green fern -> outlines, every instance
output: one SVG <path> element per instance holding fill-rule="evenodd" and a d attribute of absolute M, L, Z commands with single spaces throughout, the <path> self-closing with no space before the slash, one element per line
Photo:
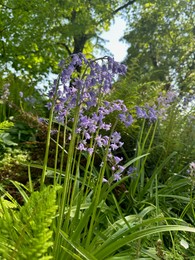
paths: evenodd
<path fill-rule="evenodd" d="M 4 214 L 0 218 L 0 258 L 8 260 L 14 259 L 15 260 L 29 259 L 34 260 L 38 259 L 45 260 L 53 258 L 47 253 L 49 248 L 52 246 L 52 232 L 50 228 L 52 220 L 55 216 L 57 208 L 56 203 L 56 188 L 48 187 L 40 192 L 34 192 L 29 199 L 27 203 L 18 210 L 9 208 L 7 207 L 3 207 Z M 0 204 L 3 206 L 3 203 Z"/>

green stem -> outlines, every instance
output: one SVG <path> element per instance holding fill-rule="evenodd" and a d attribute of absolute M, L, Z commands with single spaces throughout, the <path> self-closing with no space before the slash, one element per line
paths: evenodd
<path fill-rule="evenodd" d="M 58 223 L 56 231 L 56 236 L 54 244 L 54 253 L 55 259 L 58 259 L 59 250 L 58 249 L 60 246 L 60 231 L 63 221 L 64 214 L 65 210 L 65 206 L 68 198 L 68 190 L 70 187 L 70 176 L 73 158 L 75 146 L 76 134 L 76 129 L 79 117 L 79 112 L 80 108 L 81 107 L 77 106 L 74 115 L 74 121 L 72 129 L 72 134 L 69 146 L 67 161 L 64 180 L 63 189 L 59 206 L 60 206 L 59 211 Z M 69 223 L 65 221 L 65 230 L 66 228 Z"/>
<path fill-rule="evenodd" d="M 94 205 L 94 206 L 91 218 L 89 229 L 86 241 L 86 246 L 89 246 L 93 232 L 93 230 L 95 223 L 96 216 L 97 210 L 100 200 L 101 193 L 103 180 L 105 171 L 106 169 L 107 164 L 107 160 L 110 144 L 110 140 L 113 133 L 118 122 L 118 120 L 116 120 L 116 121 L 112 128 L 110 135 L 109 141 L 105 151 L 105 154 L 103 158 L 103 166 L 101 167 L 97 182 L 97 184 L 95 188 L 93 197 Z"/>
<path fill-rule="evenodd" d="M 58 130 L 56 144 L 55 158 L 54 167 L 54 182 L 53 180 L 54 186 L 58 183 L 57 182 L 56 174 L 57 168 L 58 156 L 59 146 L 59 142 L 60 132 L 61 126 L 59 123 L 58 128 Z"/>
<path fill-rule="evenodd" d="M 64 126 L 63 137 L 63 141 L 62 150 L 60 164 L 60 174 L 59 178 L 58 183 L 61 184 L 62 172 L 63 172 L 64 158 L 65 153 L 66 139 L 67 123 L 67 115 L 65 118 Z"/>
<path fill-rule="evenodd" d="M 60 78 L 60 76 L 59 75 L 57 82 L 55 91 L 53 100 L 52 101 L 52 105 L 50 111 L 49 118 L 48 129 L 46 143 L 45 154 L 42 173 L 40 184 L 40 188 L 43 189 L 45 181 L 46 174 L 48 161 L 49 153 L 50 142 L 51 132 L 53 120 L 54 111 L 55 107 L 56 97 L 59 84 Z"/>

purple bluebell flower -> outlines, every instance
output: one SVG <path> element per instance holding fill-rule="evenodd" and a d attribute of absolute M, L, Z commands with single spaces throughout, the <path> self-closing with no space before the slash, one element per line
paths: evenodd
<path fill-rule="evenodd" d="M 98 135 L 95 139 L 96 143 L 97 143 L 98 147 L 106 147 L 107 146 L 109 141 L 109 137 L 107 136 L 103 136 L 102 138 L 102 135 Z"/>
<path fill-rule="evenodd" d="M 121 173 L 116 173 L 112 176 L 114 177 L 114 181 L 120 181 L 121 179 Z"/>
<path fill-rule="evenodd" d="M 19 93 L 20 98 L 23 98 L 23 92 L 21 90 Z"/>
<path fill-rule="evenodd" d="M 88 128 L 89 133 L 95 133 L 97 129 L 98 128 L 95 124 L 91 123 Z"/>
<path fill-rule="evenodd" d="M 72 65 L 78 66 L 81 66 L 82 64 L 82 58 L 84 57 L 79 54 L 73 54 L 72 57 L 72 63 L 71 61 Z"/>
<path fill-rule="evenodd" d="M 136 167 L 134 167 L 130 166 L 127 171 L 128 176 L 129 175 L 136 171 Z"/>
<path fill-rule="evenodd" d="M 150 122 L 154 122 L 156 121 L 158 117 L 157 116 L 157 111 L 156 111 L 154 106 L 152 107 L 148 105 L 146 105 L 145 108 L 142 108 L 138 106 L 136 106 L 136 109 L 137 117 L 140 118 L 148 119 Z"/>
<path fill-rule="evenodd" d="M 79 127 L 83 128 L 87 128 L 90 123 L 90 119 L 85 115 L 80 114 L 82 115 L 80 115 Z"/>
<path fill-rule="evenodd" d="M 133 119 L 131 115 L 129 113 L 126 117 L 126 120 L 124 122 L 125 126 L 128 127 L 131 125 L 132 125 L 133 121 Z"/>
<path fill-rule="evenodd" d="M 121 137 L 120 133 L 119 133 L 115 131 L 115 132 L 112 133 L 111 138 L 111 142 L 114 143 L 118 143 L 120 141 Z"/>
<path fill-rule="evenodd" d="M 149 107 L 148 110 L 148 118 L 150 121 L 151 122 L 155 122 L 157 120 L 157 116 L 156 112 L 153 107 Z"/>
<path fill-rule="evenodd" d="M 85 143 L 80 142 L 77 148 L 78 150 L 82 151 L 86 151 L 87 149 L 84 144 Z"/>
<path fill-rule="evenodd" d="M 120 147 L 115 143 L 111 144 L 110 143 L 110 147 L 113 149 L 111 150 L 116 150 Z"/>
<path fill-rule="evenodd" d="M 87 150 L 90 155 L 92 155 L 94 151 L 94 148 L 88 148 Z"/>
<path fill-rule="evenodd" d="M 143 118 L 147 119 L 148 117 L 148 116 L 145 110 L 138 106 L 136 106 L 136 111 L 138 119 L 139 118 Z"/>
<path fill-rule="evenodd" d="M 123 146 L 124 142 L 118 142 L 118 146 L 121 147 Z"/>
<path fill-rule="evenodd" d="M 125 113 L 121 114 L 119 114 L 119 118 L 121 122 L 123 122 L 126 127 L 128 127 L 133 123 L 133 119 L 131 115 L 129 114 L 125 114 L 127 113 L 123 114 Z"/>
<path fill-rule="evenodd" d="M 77 89 L 83 90 L 82 89 L 84 84 L 83 80 L 79 79 L 75 79 L 73 84 L 76 88 Z"/>
<path fill-rule="evenodd" d="M 86 140 L 88 140 L 92 137 L 91 136 L 89 133 L 85 131 L 84 134 Z"/>
<path fill-rule="evenodd" d="M 48 110 L 50 110 L 52 106 L 52 102 L 49 102 L 44 106 L 47 107 Z"/>
<path fill-rule="evenodd" d="M 116 169 L 115 165 L 114 167 L 113 165 L 111 168 L 112 171 L 115 171 Z"/>
<path fill-rule="evenodd" d="M 104 146 L 104 147 L 108 146 L 109 142 L 109 137 L 107 136 L 103 136 L 102 138 L 102 142 Z"/>
<path fill-rule="evenodd" d="M 114 156 L 114 160 L 116 165 L 121 161 L 124 159 L 117 156 Z"/>
<path fill-rule="evenodd" d="M 101 123 L 100 125 L 100 129 L 105 129 L 103 130 L 109 131 L 110 130 L 112 125 L 111 124 Z"/>

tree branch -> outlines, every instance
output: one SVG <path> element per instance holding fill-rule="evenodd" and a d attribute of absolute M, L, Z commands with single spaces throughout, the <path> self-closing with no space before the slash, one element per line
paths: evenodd
<path fill-rule="evenodd" d="M 133 0 L 129 1 L 125 4 L 119 7 L 113 11 L 111 15 L 113 16 L 120 11 L 125 8 L 129 6 L 130 5 L 131 5 L 136 2 L 136 0 Z"/>
<path fill-rule="evenodd" d="M 131 0 L 129 1 L 123 5 L 119 7 L 110 13 L 110 15 L 108 15 L 106 19 L 101 19 L 98 23 L 98 24 L 104 22 L 106 20 L 113 18 L 115 14 L 116 14 L 120 11 L 124 9 L 130 5 L 131 5 L 137 1 L 135 0 Z"/>

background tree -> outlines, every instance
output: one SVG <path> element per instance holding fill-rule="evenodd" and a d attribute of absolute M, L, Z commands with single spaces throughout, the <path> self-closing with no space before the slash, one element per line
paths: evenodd
<path fill-rule="evenodd" d="M 36 0 L 30 1 L 21 0 L 17 1 L 9 0 L 2 0 L 0 5 L 1 11 L 0 31 L 1 35 L 1 44 L 0 42 L 1 54 L 0 63 L 3 71 L 13 69 L 23 75 L 28 75 L 29 79 L 40 80 L 48 71 L 56 72 L 58 62 L 63 58 L 70 54 L 79 52 L 92 53 L 94 46 L 102 48 L 100 35 L 103 30 L 108 30 L 110 25 L 110 21 L 116 13 L 135 2 L 135 0 L 127 1 L 118 1 L 114 0 L 110 1 L 97 0 L 73 1 L 68 0 L 66 1 L 57 0 L 41 1 Z"/>
<path fill-rule="evenodd" d="M 184 1 L 156 1 L 146 1 L 144 0 L 131 6 L 128 18 L 128 28 L 124 37 L 124 38 L 130 45 L 127 57 L 126 62 L 132 69 L 135 68 L 134 72 L 136 71 L 135 75 L 139 78 L 139 82 L 142 81 L 146 82 L 153 81 L 163 82 L 165 91 L 171 88 L 179 89 L 181 92 L 191 91 L 193 90 L 195 77 L 194 50 L 195 44 L 194 46 L 195 25 L 194 2 L 190 0 Z"/>

